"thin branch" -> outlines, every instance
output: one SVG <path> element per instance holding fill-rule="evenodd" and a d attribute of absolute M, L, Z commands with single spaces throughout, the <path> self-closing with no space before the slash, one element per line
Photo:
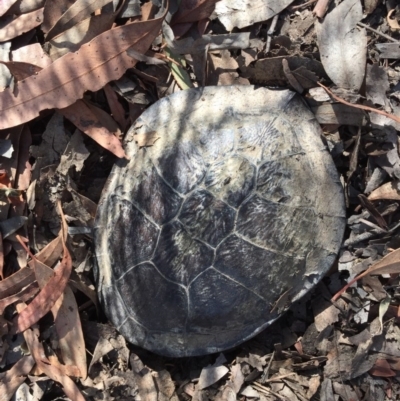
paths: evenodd
<path fill-rule="evenodd" d="M 365 28 L 390 41 L 397 43 L 399 43 L 399 41 L 391 37 L 390 36 L 383 33 L 361 22 L 358 22 L 357 25 L 358 25 Z"/>

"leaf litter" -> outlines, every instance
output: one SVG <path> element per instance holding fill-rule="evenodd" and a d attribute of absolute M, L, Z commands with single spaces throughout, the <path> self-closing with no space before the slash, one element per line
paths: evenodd
<path fill-rule="evenodd" d="M 0 191 L 1 264 L 0 299 L 0 400 L 10 400 L 15 393 L 30 399 L 55 399 L 64 395 L 73 400 L 244 400 L 397 400 L 400 396 L 400 330 L 399 277 L 400 159 L 399 155 L 400 103 L 399 10 L 396 2 L 375 0 L 309 1 L 188 0 L 170 1 L 167 15 L 161 1 L 96 2 L 83 0 L 48 1 L 2 1 L 0 15 L 3 31 L 1 82 L 6 87 L 0 94 L 2 114 L 0 144 L 7 146 L 1 158 Z M 97 202 L 115 158 L 125 158 L 121 138 L 143 110 L 158 99 L 191 86 L 249 84 L 289 88 L 300 92 L 320 123 L 346 191 L 348 227 L 338 261 L 317 288 L 294 305 L 279 321 L 245 344 L 222 354 L 178 360 L 160 357 L 126 343 L 114 328 L 107 324 L 98 308 L 92 274 L 91 233 Z M 136 139 L 140 146 L 152 146 L 158 138 L 157 132 Z M 60 224 L 59 201 L 65 216 Z M 31 354 L 25 354 L 24 341 Z"/>

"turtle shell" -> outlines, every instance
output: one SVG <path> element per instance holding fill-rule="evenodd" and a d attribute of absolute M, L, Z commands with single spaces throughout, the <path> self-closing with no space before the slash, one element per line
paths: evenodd
<path fill-rule="evenodd" d="M 275 320 L 295 301 L 316 285 L 333 263 L 340 247 L 345 225 L 345 211 L 342 185 L 315 118 L 297 94 L 287 90 L 276 91 L 250 86 L 221 86 L 181 91 L 159 101 L 145 111 L 127 133 L 125 148 L 130 160 L 119 160 L 114 167 L 99 204 L 95 227 L 95 273 L 100 299 L 107 316 L 129 341 L 157 353 L 175 357 L 200 355 L 229 349 L 257 334 Z M 153 146 L 141 147 L 137 144 L 148 138 L 157 139 Z"/>

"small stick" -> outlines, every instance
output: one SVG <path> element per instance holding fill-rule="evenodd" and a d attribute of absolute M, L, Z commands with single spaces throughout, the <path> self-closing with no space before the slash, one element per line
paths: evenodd
<path fill-rule="evenodd" d="M 400 42 L 390 36 L 383 33 L 361 22 L 359 22 L 356 24 L 367 29 L 385 38 L 390 41 L 397 43 L 399 43 Z"/>
<path fill-rule="evenodd" d="M 269 29 L 267 33 L 267 37 L 268 35 L 265 51 L 265 53 L 268 53 L 270 49 L 272 37 L 273 32 L 274 33 L 277 23 L 279 15 L 280 14 L 276 14 L 273 18 Z"/>
<path fill-rule="evenodd" d="M 342 99 L 336 95 L 330 90 L 325 86 L 319 82 L 316 83 L 323 88 L 329 95 L 339 102 L 349 106 L 352 107 L 368 111 L 375 112 L 375 113 L 383 115 L 399 123 L 400 123 L 400 117 L 398 117 L 392 114 L 390 114 L 384 111 L 367 106 L 355 104 L 353 104 Z"/>
<path fill-rule="evenodd" d="M 294 6 L 291 7 L 292 10 L 295 10 L 306 7 L 318 1 L 319 0 L 311 0 L 305 3 L 300 5 Z"/>

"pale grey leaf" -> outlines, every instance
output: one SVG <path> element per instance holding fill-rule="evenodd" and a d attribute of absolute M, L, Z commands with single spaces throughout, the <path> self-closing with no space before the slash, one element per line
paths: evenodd
<path fill-rule="evenodd" d="M 357 26 L 357 24 L 362 18 L 362 8 L 360 0 L 344 0 L 341 4 L 336 7 L 328 14 L 322 22 L 316 22 L 317 41 L 321 56 L 321 61 L 327 74 L 334 83 L 339 87 L 348 89 L 359 90 L 362 84 L 365 72 L 367 45 L 367 38 L 365 29 Z"/>

